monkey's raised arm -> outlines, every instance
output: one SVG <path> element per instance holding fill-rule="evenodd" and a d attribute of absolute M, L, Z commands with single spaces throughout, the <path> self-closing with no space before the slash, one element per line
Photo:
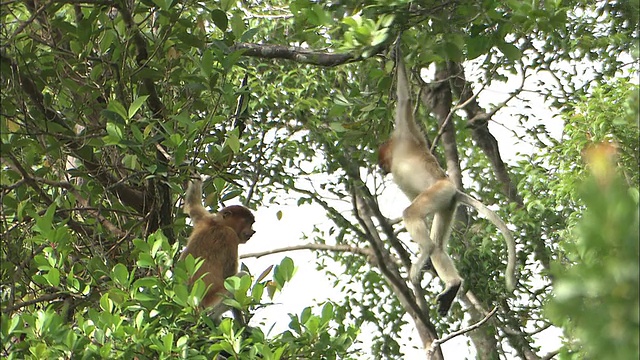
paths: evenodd
<path fill-rule="evenodd" d="M 426 141 L 422 132 L 416 123 L 413 114 L 413 107 L 411 98 L 409 82 L 407 77 L 405 65 L 401 57 L 401 53 L 399 47 L 395 50 L 397 71 L 397 93 L 396 120 L 394 137 L 412 139 L 427 148 Z"/>
<path fill-rule="evenodd" d="M 195 224 L 197 223 L 206 216 L 210 214 L 204 207 L 202 203 L 202 182 L 199 178 L 191 181 L 187 189 L 185 196 L 185 200 L 183 208 L 185 213 L 189 215 L 194 223 Z"/>

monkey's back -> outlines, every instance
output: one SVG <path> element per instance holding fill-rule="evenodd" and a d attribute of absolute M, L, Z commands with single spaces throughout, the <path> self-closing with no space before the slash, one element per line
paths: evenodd
<path fill-rule="evenodd" d="M 238 236 L 234 230 L 227 226 L 218 224 L 214 216 L 207 216 L 196 223 L 187 245 L 179 259 L 183 259 L 190 254 L 195 258 L 202 258 L 204 261 L 202 265 L 194 274 L 190 280 L 190 284 L 202 276 L 206 285 L 210 286 L 208 291 L 202 302 L 202 307 L 207 307 L 216 303 L 220 299 L 216 294 L 224 289 L 224 279 L 237 273 L 238 265 L 238 246 L 239 240 Z"/>

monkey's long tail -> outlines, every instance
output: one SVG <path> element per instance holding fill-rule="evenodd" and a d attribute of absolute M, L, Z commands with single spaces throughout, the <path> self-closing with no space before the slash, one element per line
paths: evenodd
<path fill-rule="evenodd" d="M 505 274 L 506 286 L 509 291 L 513 291 L 515 288 L 515 272 L 516 256 L 515 241 L 510 231 L 500 217 L 494 212 L 488 208 L 481 202 L 470 196 L 458 190 L 457 197 L 458 201 L 474 208 L 482 215 L 489 219 L 502 233 L 506 242 L 508 253 L 508 260 Z"/>

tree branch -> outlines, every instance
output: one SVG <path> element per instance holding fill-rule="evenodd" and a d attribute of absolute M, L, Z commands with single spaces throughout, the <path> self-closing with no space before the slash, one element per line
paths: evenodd
<path fill-rule="evenodd" d="M 53 0 L 49 0 L 34 11 L 33 12 L 29 19 L 20 24 L 16 29 L 9 37 L 5 44 L 11 44 L 15 36 L 16 36 L 20 33 L 40 15 L 51 5 L 53 4 Z"/>
<path fill-rule="evenodd" d="M 315 250 L 339 252 L 345 252 L 370 257 L 374 255 L 370 248 L 363 248 L 344 245 L 330 245 L 326 244 L 308 243 L 310 244 L 297 245 L 273 249 L 265 251 L 243 254 L 239 256 L 240 259 L 251 258 L 257 258 L 278 253 L 302 250 Z"/>
<path fill-rule="evenodd" d="M 6 307 L 2 309 L 2 313 L 10 313 L 18 309 L 35 304 L 43 302 L 49 302 L 53 300 L 66 298 L 72 295 L 65 293 L 50 293 L 42 296 Z"/>
<path fill-rule="evenodd" d="M 14 155 L 10 153 L 8 155 L 11 160 L 12 164 L 12 168 L 19 173 L 29 186 L 35 190 L 42 198 L 47 206 L 53 204 L 53 199 L 46 193 L 35 179 L 31 176 Z M 84 234 L 88 236 L 92 236 L 94 234 L 93 230 L 75 221 L 72 217 L 68 217 L 68 226 L 79 234 Z M 64 208 L 63 211 L 67 211 Z"/>
<path fill-rule="evenodd" d="M 522 198 L 518 195 L 516 186 L 511 180 L 506 166 L 501 158 L 497 141 L 488 128 L 488 122 L 491 116 L 495 114 L 502 105 L 488 113 L 481 108 L 473 94 L 470 86 L 466 80 L 463 67 L 460 63 L 452 63 L 451 66 L 453 79 L 450 82 L 453 90 L 463 103 L 467 104 L 464 108 L 467 115 L 469 127 L 472 129 L 472 135 L 473 139 L 483 151 L 490 161 L 497 179 L 503 186 L 503 193 L 512 201 L 522 206 L 523 202 Z"/>
<path fill-rule="evenodd" d="M 234 44 L 230 49 L 232 51 L 242 51 L 245 56 L 255 57 L 269 59 L 282 59 L 291 60 L 303 64 L 317 65 L 319 66 L 332 67 L 364 60 L 380 53 L 386 49 L 393 40 L 391 37 L 378 45 L 368 49 L 360 53 L 353 52 L 349 53 L 339 53 L 321 52 L 299 47 L 279 45 L 267 44 L 243 43 L 239 42 Z"/>
<path fill-rule="evenodd" d="M 439 64 L 436 68 L 435 78 L 434 82 L 423 87 L 422 98 L 430 110 L 434 113 L 439 125 L 439 129 L 438 134 L 442 136 L 443 147 L 445 155 L 446 167 L 448 173 L 458 189 L 462 189 L 462 180 L 459 156 L 457 148 L 456 133 L 453 123 L 447 120 L 452 112 L 451 106 L 452 100 L 452 93 L 450 83 L 449 85 L 450 72 L 448 64 Z M 437 135 L 431 146 L 432 153 L 437 143 L 438 137 Z"/>
<path fill-rule="evenodd" d="M 483 325 L 486 322 L 497 312 L 498 308 L 494 307 L 485 317 L 478 322 L 467 327 L 454 332 L 440 339 L 436 339 L 431 345 L 430 349 L 427 350 L 427 359 L 431 359 L 435 350 L 442 344 L 460 335 L 467 333 L 476 329 Z"/>
<path fill-rule="evenodd" d="M 543 356 L 541 360 L 550 360 L 554 358 L 554 357 L 560 353 L 560 349 L 556 350 L 555 350 L 548 353 L 547 355 Z"/>

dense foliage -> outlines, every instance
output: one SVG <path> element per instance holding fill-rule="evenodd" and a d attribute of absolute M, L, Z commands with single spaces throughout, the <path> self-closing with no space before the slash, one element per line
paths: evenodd
<path fill-rule="evenodd" d="M 632 55 L 639 39 L 638 1 L 364 1 L 223 1 L 25 0 L 0 3 L 1 159 L 1 355 L 8 358 L 212 358 L 218 354 L 237 359 L 346 358 L 407 358 L 430 349 L 434 358 L 539 359 L 558 356 L 570 358 L 638 358 L 638 110 L 637 63 Z M 246 329 L 228 318 L 218 326 L 196 308 L 204 284 L 184 285 L 197 264 L 176 261 L 191 227 L 180 209 L 185 182 L 197 173 L 205 175 L 205 202 L 213 211 L 223 203 L 241 202 L 256 210 L 278 204 L 294 213 L 306 203 L 323 207 L 330 224 L 310 217 L 315 232 L 301 236 L 302 246 L 317 252 L 318 264 L 344 296 L 291 313 L 287 331 L 271 332 L 275 319 L 251 322 Z M 405 278 L 415 249 L 398 219 L 406 202 L 400 195 L 388 198 L 395 186 L 377 170 L 375 150 L 391 131 L 393 115 L 393 63 L 389 53 L 398 35 L 411 72 L 417 115 L 435 152 L 454 183 L 492 207 L 508 222 L 518 242 L 519 282 L 515 294 L 506 293 L 502 271 L 506 250 L 493 225 L 460 208 L 449 249 L 466 281 L 464 290 L 447 318 L 437 316 L 432 302 L 442 285 L 427 274 L 422 289 L 414 289 Z M 227 301 L 251 318 L 259 309 L 268 308 L 295 275 L 295 254 L 272 248 L 271 267 L 250 269 L 253 277 L 230 278 L 226 284 L 235 296 Z M 465 333 L 468 349 L 437 348 L 438 339 L 492 315 L 476 330 Z M 514 154 L 493 136 L 505 126 L 530 153 Z M 540 345 L 558 327 L 564 329 L 562 349 Z M 275 224 L 269 233 L 258 233 L 252 241 L 269 243 L 283 231 Z M 554 135 L 548 128 L 563 121 L 563 135 Z M 410 343 L 408 332 L 420 339 Z"/>
<path fill-rule="evenodd" d="M 570 340 L 582 340 L 570 344 L 567 350 L 568 358 L 581 358 L 583 354 L 588 354 L 590 358 L 632 359 L 638 356 L 640 333 L 640 297 L 639 228 L 639 182 L 637 169 L 640 165 L 638 118 L 638 86 L 622 82 L 595 88 L 591 98 L 578 106 L 575 115 L 566 120 L 566 139 L 570 143 L 558 146 L 557 150 L 565 153 L 572 148 L 581 147 L 587 160 L 588 172 L 582 167 L 563 168 L 563 183 L 581 184 L 569 191 L 587 209 L 576 212 L 577 225 L 571 225 L 562 247 L 565 253 L 553 271 L 557 278 L 554 291 L 555 295 L 549 305 L 549 315 L 556 324 L 564 326 L 571 335 Z"/>

